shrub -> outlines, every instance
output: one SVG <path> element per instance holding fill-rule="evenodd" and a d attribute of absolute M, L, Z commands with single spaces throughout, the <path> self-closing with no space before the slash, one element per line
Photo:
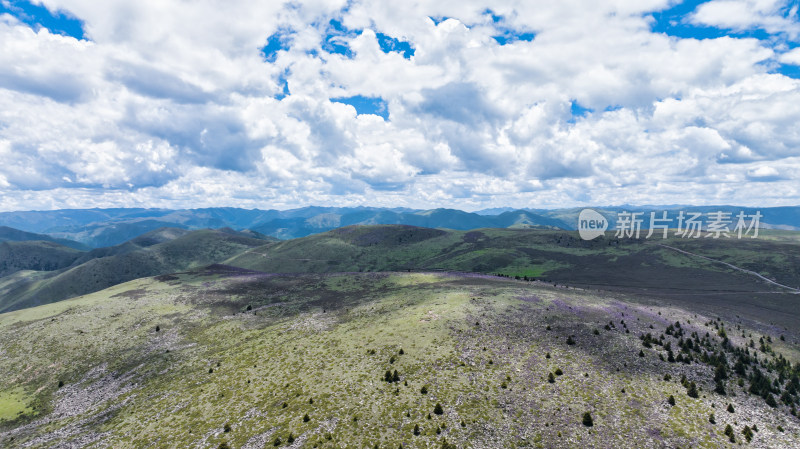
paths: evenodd
<path fill-rule="evenodd" d="M 591 415 L 588 411 L 583 414 L 582 423 L 583 425 L 589 427 L 593 426 L 593 420 Z"/>
<path fill-rule="evenodd" d="M 753 433 L 750 427 L 746 425 L 742 431 L 742 433 L 748 443 L 751 442 L 751 441 L 753 437 Z"/>
<path fill-rule="evenodd" d="M 699 396 L 697 389 L 696 383 L 694 382 L 690 382 L 688 387 L 687 390 L 687 395 L 690 397 L 694 398 L 698 398 Z"/>
<path fill-rule="evenodd" d="M 736 442 L 734 432 L 731 426 L 728 423 L 723 433 L 729 437 L 729 441 L 734 443 Z"/>
<path fill-rule="evenodd" d="M 434 408 L 434 413 L 438 415 L 442 415 L 444 412 L 442 407 L 440 403 L 437 403 Z"/>
<path fill-rule="evenodd" d="M 725 391 L 724 381 L 720 380 L 716 381 L 716 382 L 714 391 L 719 394 L 722 395 L 726 395 L 726 389 Z"/>
<path fill-rule="evenodd" d="M 440 449 L 457 449 L 457 446 L 454 444 L 448 443 L 446 439 L 446 438 L 442 441 L 442 446 L 441 444 Z"/>

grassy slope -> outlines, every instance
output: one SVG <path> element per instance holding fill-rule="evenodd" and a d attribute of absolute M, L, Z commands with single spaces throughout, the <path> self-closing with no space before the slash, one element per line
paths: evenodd
<path fill-rule="evenodd" d="M 742 426 L 756 424 L 759 430 L 749 447 L 796 447 L 800 442 L 800 426 L 784 405 L 773 410 L 730 381 L 728 387 L 736 396 L 723 397 L 713 393 L 712 368 L 702 364 L 671 364 L 658 360 L 661 347 L 643 348 L 637 337 L 643 332 L 662 333 L 668 323 L 680 320 L 687 331 L 715 333 L 709 317 L 667 305 L 655 306 L 618 295 L 603 295 L 497 278 L 432 274 L 272 275 L 227 271 L 223 269 L 138 280 L 84 297 L 0 315 L 0 404 L 12 404 L 0 418 L 0 446 L 58 447 L 99 442 L 118 448 L 148 446 L 217 447 L 224 441 L 234 447 L 271 447 L 275 438 L 297 437 L 295 447 L 427 447 L 438 447 L 444 438 L 460 447 L 724 447 L 724 426 L 731 423 L 740 442 Z M 799 360 L 796 328 L 782 344 L 774 333 L 775 349 L 791 360 Z M 760 336 L 747 322 L 724 316 L 734 345 L 743 345 L 738 329 Z M 677 380 L 683 374 L 700 385 L 701 398 L 691 399 Z M 385 370 L 398 370 L 401 382 L 389 384 L 382 380 Z M 580 425 L 583 412 L 592 412 L 594 427 Z M 545 377 L 558 368 L 564 371 L 551 385 Z M 433 414 L 435 403 L 442 403 L 444 414 Z M 565 345 L 566 336 L 574 334 L 577 344 Z M 602 326 L 613 319 L 617 327 L 605 331 Z M 670 393 L 677 399 L 674 408 L 666 403 Z M 734 404 L 735 414 L 723 411 L 728 402 Z M 708 422 L 709 413 L 716 414 L 716 425 Z M 414 424 L 420 425 L 421 435 L 413 435 Z M 623 332 L 622 319 L 631 332 Z"/>
<path fill-rule="evenodd" d="M 189 232 L 171 240 L 164 238 L 160 244 L 152 240 L 156 237 L 140 238 L 115 248 L 108 254 L 94 254 L 85 262 L 66 270 L 38 276 L 27 276 L 20 279 L 18 283 L 7 283 L 5 292 L 0 298 L 0 312 L 52 302 L 100 290 L 133 279 L 178 271 L 219 262 L 250 248 L 262 245 L 263 241 L 225 232 L 206 230 Z"/>

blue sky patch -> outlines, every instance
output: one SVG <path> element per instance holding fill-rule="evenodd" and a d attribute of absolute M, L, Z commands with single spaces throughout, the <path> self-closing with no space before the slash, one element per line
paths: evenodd
<path fill-rule="evenodd" d="M 274 96 L 274 98 L 280 101 L 290 94 L 288 83 L 289 69 L 285 69 L 278 78 L 278 85 L 282 87 L 282 91 Z"/>
<path fill-rule="evenodd" d="M 504 29 L 502 34 L 492 36 L 493 39 L 498 42 L 501 46 L 518 41 L 525 41 L 529 42 L 534 40 L 535 36 L 535 33 L 529 32 L 519 32 L 514 30 Z"/>
<path fill-rule="evenodd" d="M 449 19 L 450 17 L 443 16 L 437 17 L 428 16 L 433 21 L 434 25 L 438 26 L 441 23 Z"/>
<path fill-rule="evenodd" d="M 761 40 L 766 40 L 770 38 L 770 34 L 763 30 L 759 29 L 737 31 L 721 28 L 694 24 L 690 22 L 690 17 L 701 4 L 706 3 L 712 0 L 686 0 L 662 11 L 651 13 L 654 21 L 650 29 L 656 33 L 663 33 L 667 35 L 685 39 L 690 38 L 701 40 L 706 39 L 713 39 L 727 36 L 739 38 L 755 38 Z"/>
<path fill-rule="evenodd" d="M 570 109 L 571 117 L 568 121 L 568 123 L 575 123 L 579 117 L 583 117 L 595 111 L 593 109 L 587 108 L 579 104 L 577 100 L 572 100 Z"/>
<path fill-rule="evenodd" d="M 291 40 L 290 32 L 286 30 L 279 30 L 267 39 L 267 44 L 263 47 L 261 51 L 264 56 L 266 61 L 271 63 L 276 61 L 278 51 L 286 51 L 290 48 Z"/>
<path fill-rule="evenodd" d="M 409 42 L 403 41 L 400 40 L 379 32 L 377 32 L 376 35 L 380 48 L 384 53 L 397 52 L 407 59 L 414 55 L 415 50 Z"/>
<path fill-rule="evenodd" d="M 379 97 L 367 97 L 359 95 L 355 95 L 357 96 L 334 98 L 330 98 L 331 101 L 350 105 L 354 107 L 358 115 L 367 114 L 371 114 L 381 116 L 384 120 L 388 120 L 388 107 L 386 101 Z"/>
<path fill-rule="evenodd" d="M 490 16 L 493 23 L 495 23 L 498 34 L 492 36 L 492 38 L 502 46 L 518 41 L 524 41 L 528 42 L 533 41 L 535 37 L 535 32 L 515 30 L 504 25 L 505 19 L 504 17 L 496 14 L 490 9 L 486 9 L 483 14 Z"/>
<path fill-rule="evenodd" d="M 72 15 L 69 12 L 63 11 L 50 12 L 47 8 L 41 5 L 35 5 L 27 1 L 11 0 L 0 1 L 0 14 L 7 13 L 34 29 L 45 28 L 52 33 L 72 37 L 76 39 L 87 39 L 83 30 L 83 22 Z"/>
<path fill-rule="evenodd" d="M 800 66 L 785 64 L 780 64 L 780 66 L 774 71 L 788 77 L 796 79 L 800 79 Z"/>
<path fill-rule="evenodd" d="M 329 21 L 326 31 L 326 35 L 322 44 L 322 49 L 331 54 L 341 54 L 348 58 L 352 58 L 354 56 L 352 51 L 347 44 L 345 38 L 357 36 L 361 34 L 361 30 L 351 30 L 347 28 L 338 20 L 333 19 Z"/>
<path fill-rule="evenodd" d="M 502 21 L 503 17 L 499 15 L 495 14 L 493 10 L 487 8 L 487 9 L 483 11 L 485 12 L 482 14 L 489 15 L 494 23 L 498 23 Z"/>

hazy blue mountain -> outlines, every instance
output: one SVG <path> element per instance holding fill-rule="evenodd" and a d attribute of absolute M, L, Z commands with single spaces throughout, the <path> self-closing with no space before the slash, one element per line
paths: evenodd
<path fill-rule="evenodd" d="M 54 238 L 53 236 L 28 232 L 4 226 L 0 226 L 0 242 L 44 241 L 57 243 L 61 245 L 81 251 L 87 250 L 90 248 L 85 245 L 72 240 L 58 238 Z"/>
<path fill-rule="evenodd" d="M 310 206 L 288 210 L 266 210 L 233 208 L 229 207 L 173 210 L 163 209 L 102 209 L 14 212 L 0 213 L 0 226 L 10 226 L 26 232 L 45 233 L 52 240 L 67 239 L 79 242 L 90 247 L 104 247 L 118 245 L 143 234 L 162 227 L 180 228 L 190 230 L 213 228 L 228 228 L 239 231 L 250 229 L 262 234 L 282 239 L 297 238 L 349 225 L 366 224 L 404 224 L 424 227 L 463 230 L 482 228 L 520 228 L 531 227 L 576 229 L 578 216 L 582 208 L 544 209 L 513 209 L 505 207 L 492 208 L 470 213 L 453 209 L 418 210 L 402 208 L 350 207 L 330 207 Z M 667 211 L 670 218 L 677 218 L 679 211 L 704 213 L 700 220 L 705 223 L 708 212 L 721 211 L 730 213 L 733 220 L 741 210 L 750 215 L 760 210 L 762 227 L 800 231 L 800 207 L 746 208 L 735 206 L 621 206 L 592 207 L 608 218 L 611 230 L 615 228 L 618 212 L 644 212 L 642 228 L 649 228 L 649 212 Z M 81 245 L 60 241 L 64 245 L 76 247 Z"/>
<path fill-rule="evenodd" d="M 344 210 L 316 210 L 319 214 L 306 218 L 302 216 L 291 218 L 280 218 L 258 225 L 252 229 L 265 234 L 284 239 L 304 237 L 316 233 L 328 231 L 339 227 L 353 225 L 399 224 L 431 228 L 444 228 L 458 230 L 466 230 L 482 228 L 569 228 L 566 224 L 555 218 L 545 217 L 526 211 L 507 212 L 496 216 L 488 216 L 451 209 L 438 209 L 409 212 L 396 212 L 383 209 L 365 209 L 348 212 Z"/>
<path fill-rule="evenodd" d="M 498 215 L 507 212 L 513 211 L 517 209 L 510 207 L 499 207 L 495 208 L 488 208 L 479 210 L 472 212 L 480 215 Z"/>

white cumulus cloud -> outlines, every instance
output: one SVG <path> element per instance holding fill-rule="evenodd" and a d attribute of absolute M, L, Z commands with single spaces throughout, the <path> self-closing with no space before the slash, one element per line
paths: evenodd
<path fill-rule="evenodd" d="M 797 162 L 800 151 L 800 81 L 776 70 L 779 65 L 800 65 L 800 53 L 789 45 L 798 38 L 797 8 L 779 0 L 715 0 L 701 4 L 680 26 L 700 25 L 735 31 L 719 38 L 689 38 L 653 32 L 651 13 L 670 8 L 670 0 L 596 2 L 587 0 L 555 2 L 483 1 L 356 2 L 315 0 L 283 2 L 41 0 L 49 10 L 66 12 L 82 22 L 86 40 L 27 25 L 7 13 L 0 21 L 0 210 L 122 206 L 187 207 L 226 205 L 253 207 L 290 207 L 312 204 L 482 208 L 503 205 L 541 207 L 625 203 L 732 203 L 768 205 L 800 202 Z M 362 99 L 379 100 L 386 108 L 386 118 L 361 108 Z M 269 56 L 261 50 L 279 34 L 282 48 Z M 768 32 L 764 40 L 740 31 Z"/>

